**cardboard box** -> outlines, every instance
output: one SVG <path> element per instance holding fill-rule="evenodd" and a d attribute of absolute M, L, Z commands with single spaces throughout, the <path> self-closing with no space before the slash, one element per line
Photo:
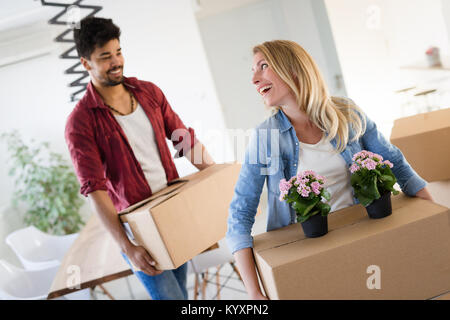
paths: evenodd
<path fill-rule="evenodd" d="M 421 177 L 428 181 L 450 180 L 450 108 L 445 109 L 403 118 L 395 120 L 391 135 L 390 141 L 401 150 L 407 160 Z"/>
<path fill-rule="evenodd" d="M 130 239 L 137 244 L 144 246 L 157 263 L 156 268 L 160 270 L 175 269 L 198 254 L 212 246 L 225 236 L 227 228 L 228 208 L 233 196 L 235 186 L 240 170 L 240 164 L 218 164 L 181 179 L 147 199 L 126 209 L 118 214 L 126 229 Z"/>
<path fill-rule="evenodd" d="M 329 233 L 319 238 L 305 238 L 300 224 L 295 224 L 259 235 L 254 237 L 254 255 L 260 277 L 265 291 L 270 299 L 428 299 L 450 291 L 450 209 L 432 202 L 399 194 L 392 197 L 393 214 L 383 219 L 375 220 L 369 219 L 364 206 L 357 205 L 334 212 L 328 216 Z"/>

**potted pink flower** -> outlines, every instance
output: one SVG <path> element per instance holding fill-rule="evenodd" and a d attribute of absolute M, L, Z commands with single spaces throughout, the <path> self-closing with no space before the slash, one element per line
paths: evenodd
<path fill-rule="evenodd" d="M 388 216 L 392 213 L 391 198 L 391 193 L 398 194 L 399 192 L 392 187 L 396 184 L 396 179 L 391 169 L 394 165 L 388 160 L 383 160 L 383 156 L 364 150 L 355 154 L 352 158 L 353 162 L 349 169 L 351 173 L 351 184 L 355 192 L 355 196 L 366 209 L 370 218 L 378 219 Z"/>
<path fill-rule="evenodd" d="M 280 201 L 285 201 L 290 204 L 296 213 L 297 221 L 301 223 L 305 236 L 310 238 L 324 236 L 328 231 L 327 215 L 330 211 L 330 206 L 326 203 L 322 202 L 322 198 L 330 201 L 330 193 L 324 188 L 325 178 L 316 174 L 314 171 L 308 170 L 291 177 L 287 182 L 285 178 L 281 180 L 279 185 L 280 191 Z"/>

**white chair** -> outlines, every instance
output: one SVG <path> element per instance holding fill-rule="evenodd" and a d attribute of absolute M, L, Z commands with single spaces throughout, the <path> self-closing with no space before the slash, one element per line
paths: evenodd
<path fill-rule="evenodd" d="M 58 270 L 59 266 L 50 267 L 46 269 L 30 271 L 18 268 L 3 260 L 0 260 L 0 299 L 5 300 L 41 300 L 46 299 L 52 282 Z"/>
<path fill-rule="evenodd" d="M 78 236 L 78 233 L 61 236 L 50 235 L 41 231 L 32 225 L 15 231 L 11 233 L 6 237 L 5 241 L 11 248 L 21 262 L 26 271 L 33 271 L 58 268 L 63 260 L 65 254 Z M 85 289 L 63 296 L 71 300 L 89 300 L 91 296 L 89 289 Z M 50 288 L 53 278 L 52 278 L 48 286 Z"/>
<path fill-rule="evenodd" d="M 194 291 L 194 299 L 197 300 L 199 288 L 199 279 L 201 276 L 202 282 L 202 286 L 201 290 L 202 294 L 202 299 L 205 299 L 205 293 L 209 275 L 208 269 L 215 267 L 217 271 L 216 272 L 217 299 L 220 299 L 220 292 L 223 286 L 220 283 L 220 269 L 225 265 L 229 263 L 241 281 L 242 280 L 238 271 L 234 264 L 234 257 L 226 246 L 219 244 L 218 248 L 206 251 L 196 256 L 189 261 L 188 266 L 188 274 L 192 273 L 195 274 Z"/>
<path fill-rule="evenodd" d="M 8 235 L 6 239 L 6 242 L 15 253 L 23 265 L 26 270 L 38 270 L 60 265 L 61 262 L 64 256 L 78 235 L 78 233 L 61 236 L 50 235 L 43 232 L 33 226 L 31 226 L 17 230 Z"/>

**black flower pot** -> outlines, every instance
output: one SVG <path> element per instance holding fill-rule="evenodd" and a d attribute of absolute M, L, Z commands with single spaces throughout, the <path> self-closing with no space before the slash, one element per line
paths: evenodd
<path fill-rule="evenodd" d="M 369 205 L 366 208 L 367 211 L 370 218 L 375 219 L 380 219 L 388 216 L 391 215 L 392 211 L 391 200 L 391 192 L 386 192 L 388 193 L 383 194 L 379 199 L 375 200 Z"/>
<path fill-rule="evenodd" d="M 305 236 L 309 238 L 313 238 L 320 237 L 328 233 L 328 225 L 327 216 L 323 216 L 319 213 L 314 215 L 304 222 L 301 223 Z"/>

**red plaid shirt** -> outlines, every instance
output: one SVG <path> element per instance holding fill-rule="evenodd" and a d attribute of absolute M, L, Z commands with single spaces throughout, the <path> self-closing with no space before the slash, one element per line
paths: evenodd
<path fill-rule="evenodd" d="M 91 82 L 87 85 L 87 91 L 69 116 L 65 127 L 65 137 L 76 174 L 81 186 L 80 192 L 85 196 L 96 190 L 106 190 L 111 198 L 117 211 L 119 211 L 152 195 L 151 190 L 144 175 L 143 171 L 132 150 L 122 129 L 109 109 L 104 103 Z M 154 131 L 157 145 L 168 182 L 179 177 L 165 138 L 170 139 L 174 130 L 181 129 L 184 134 L 176 141 L 172 141 L 174 146 L 178 151 L 178 156 L 183 156 L 183 150 L 190 150 L 197 140 L 192 128 L 187 129 L 176 113 L 171 108 L 162 91 L 153 83 L 139 80 L 135 78 L 124 78 L 124 84 L 131 91 L 142 107 L 150 121 Z"/>

